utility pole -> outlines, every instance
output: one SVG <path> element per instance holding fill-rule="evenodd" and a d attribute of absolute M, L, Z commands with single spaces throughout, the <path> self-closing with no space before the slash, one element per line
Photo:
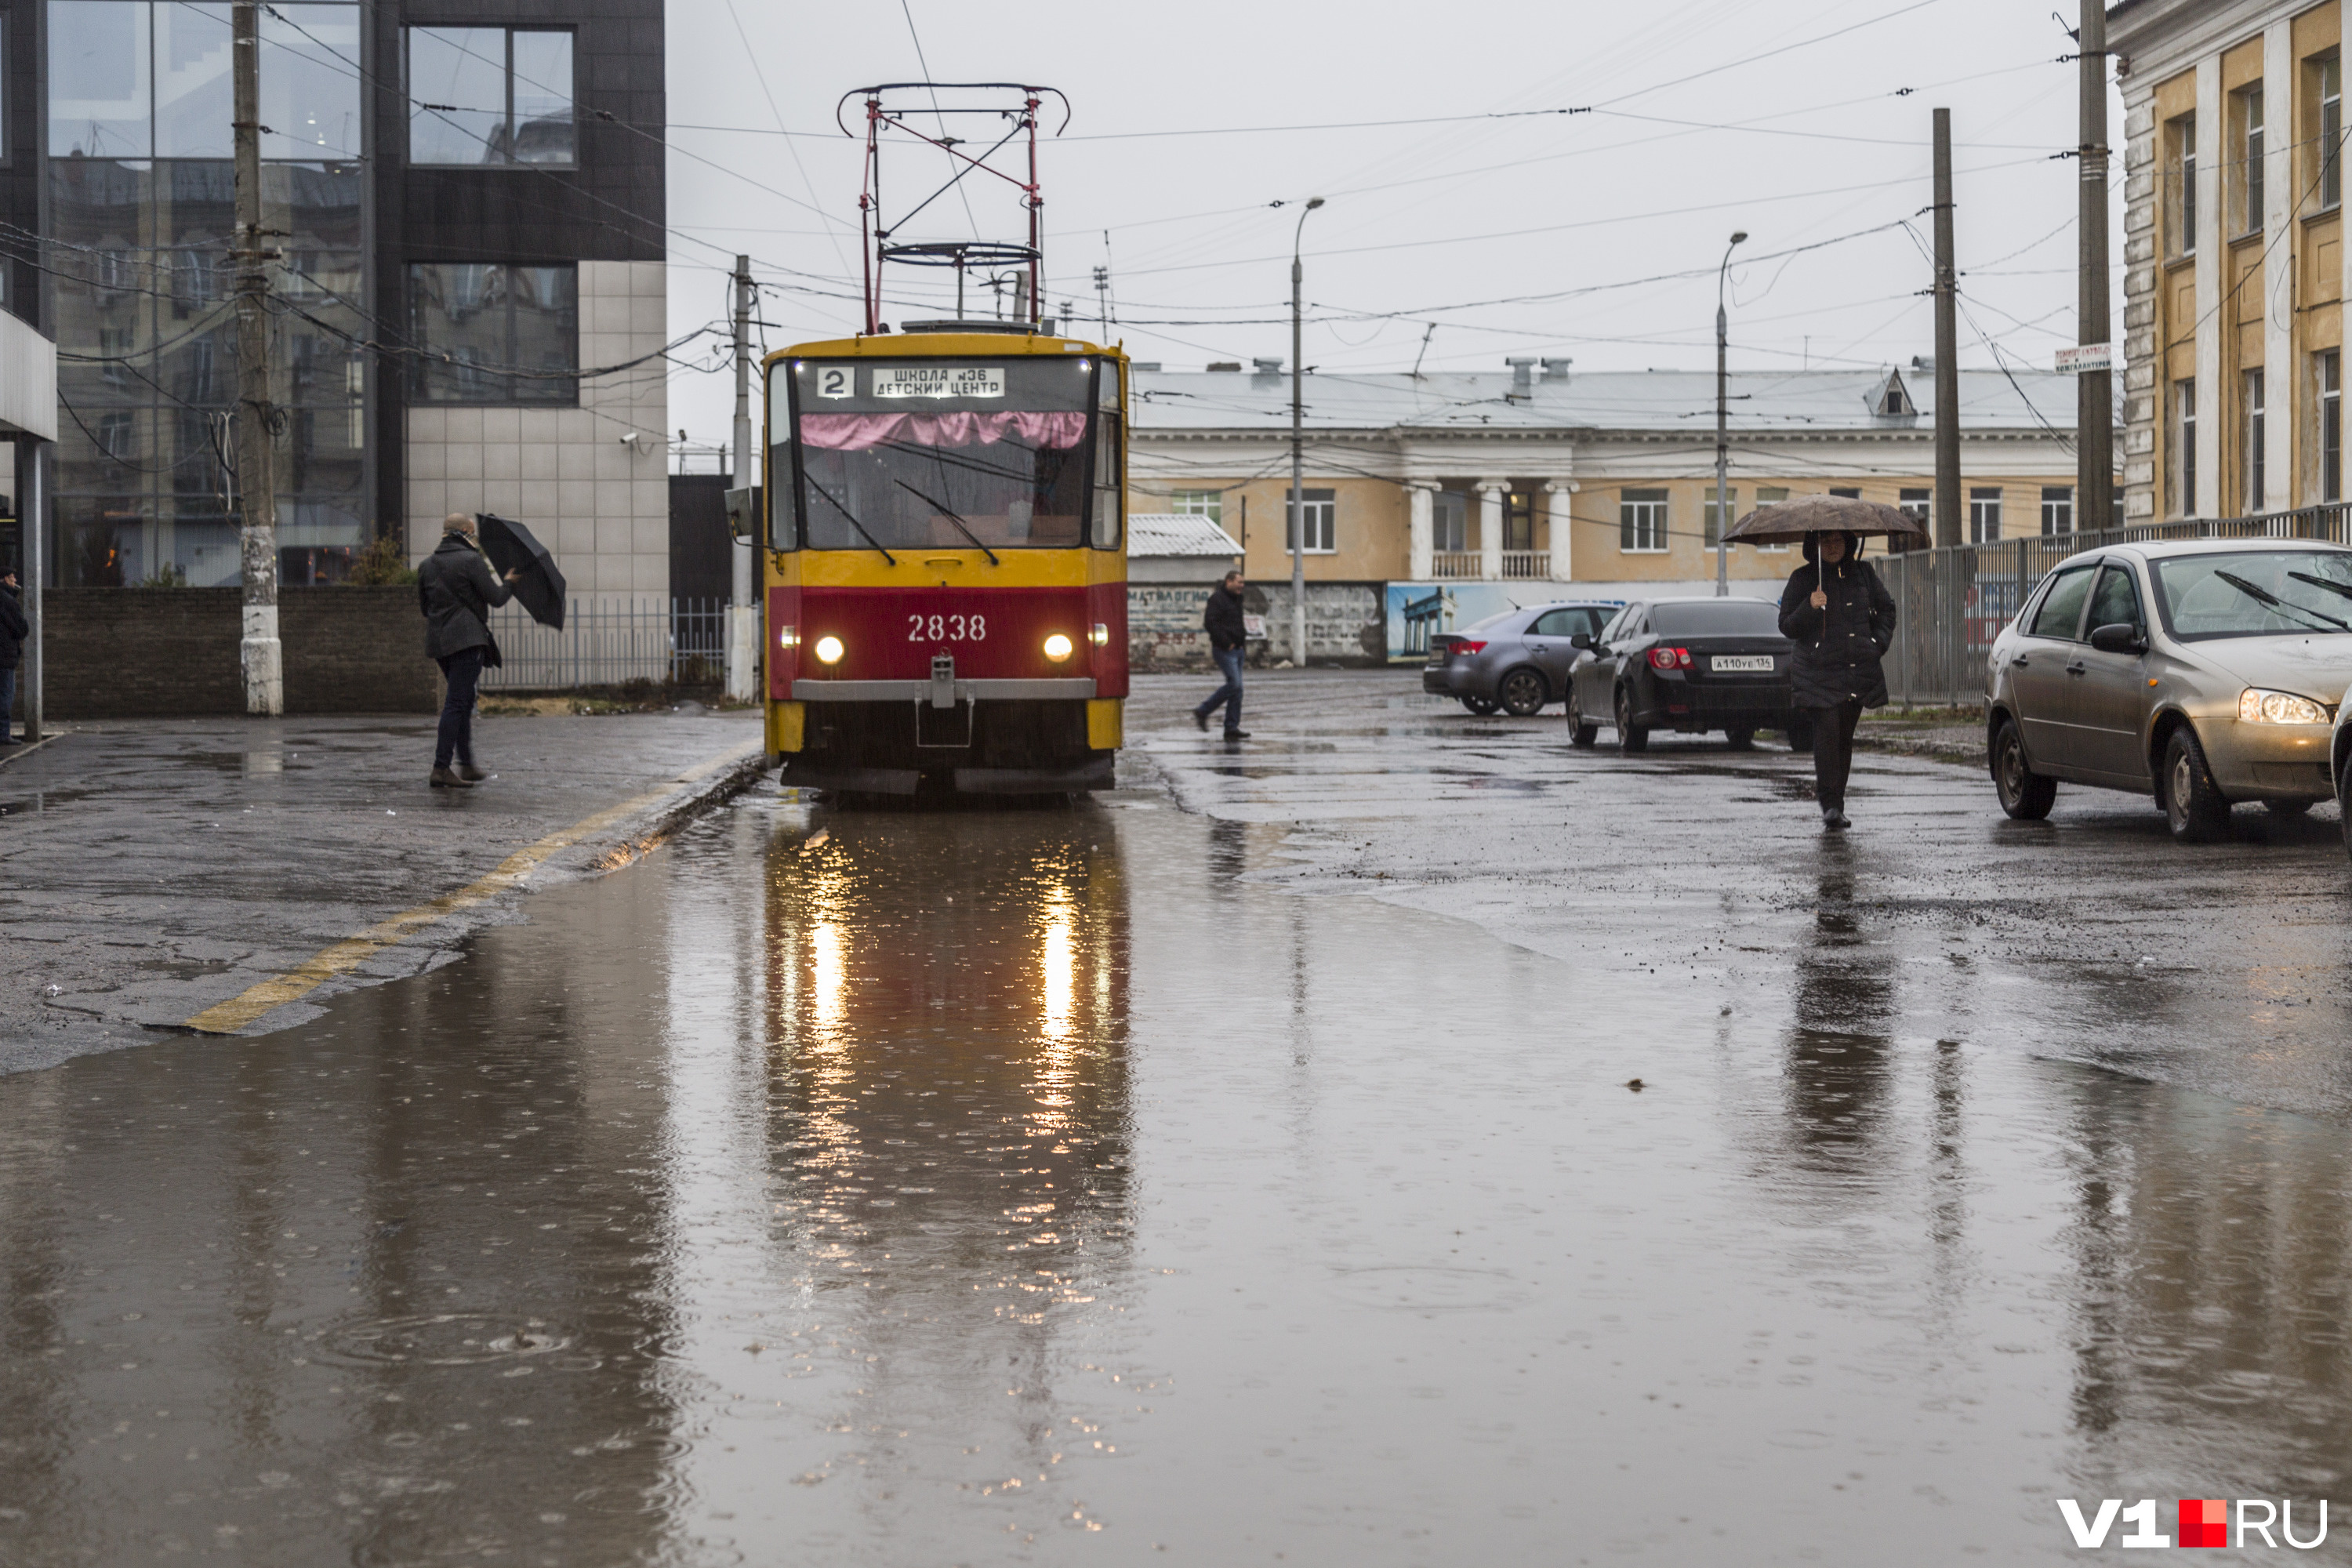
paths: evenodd
<path fill-rule="evenodd" d="M 1732 234 L 1718 271 L 1718 307 L 1716 322 L 1717 353 L 1716 428 L 1717 596 L 1727 596 L 1727 531 L 1731 521 L 1727 509 L 1727 319 L 1724 300 L 1725 280 L 1732 250 L 1748 237 L 1745 230 Z"/>
<path fill-rule="evenodd" d="M 1307 623 L 1304 569 L 1302 325 L 1303 267 L 1299 246 L 1307 216 L 1325 204 L 1323 197 L 1309 198 L 1295 229 L 1292 281 L 1293 348 L 1292 475 L 1289 508 L 1292 578 L 1292 646 L 1294 665 L 1302 669 L 1307 667 Z"/>
<path fill-rule="evenodd" d="M 268 263 L 278 254 L 264 245 L 258 146 L 258 0 L 234 0 L 233 20 L 235 216 L 237 239 L 237 321 L 238 326 L 237 484 L 242 504 L 241 553 L 243 604 L 240 657 L 248 714 L 275 717 L 283 712 L 282 647 L 279 637 L 274 468 L 274 415 L 270 384 Z"/>
<path fill-rule="evenodd" d="M 1940 546 L 1963 543 L 1958 427 L 1959 414 L 1957 365 L 1956 285 L 1949 110 L 1938 107 L 1933 110 L 1933 175 L 1935 273 L 1934 285 L 1936 347 L 1935 481 L 1934 519 L 1935 542 Z"/>
<path fill-rule="evenodd" d="M 2104 0 L 2083 0 L 2080 8 L 2080 134 L 2078 343 L 2086 346 L 2110 344 L 2106 110 L 2107 80 Z M 2075 527 L 2079 530 L 2105 530 L 2113 524 L 2112 369 L 2103 368 L 2077 373 L 2077 471 Z"/>
<path fill-rule="evenodd" d="M 755 566 L 765 530 L 765 508 L 752 508 L 746 535 L 731 541 L 731 575 L 726 658 L 727 694 L 732 700 L 748 702 L 757 696 L 759 660 L 763 643 L 755 590 Z M 758 485 L 758 462 L 751 400 L 751 320 L 753 291 L 748 255 L 737 255 L 734 272 L 733 336 L 735 394 L 731 487 L 748 494 Z"/>

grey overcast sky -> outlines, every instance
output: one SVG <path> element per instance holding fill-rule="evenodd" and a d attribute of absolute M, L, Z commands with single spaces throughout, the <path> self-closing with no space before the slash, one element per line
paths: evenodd
<path fill-rule="evenodd" d="M 1025 81 L 1060 88 L 1073 110 L 1066 134 L 1042 141 L 1048 305 L 1172 368 L 1289 353 L 1287 264 L 1300 201 L 1328 198 L 1306 222 L 1306 364 L 1328 370 L 1499 369 L 1510 354 L 1572 355 L 1579 370 L 1711 365 L 1715 271 L 1731 230 L 1748 231 L 1728 275 L 1733 369 L 1900 363 L 1930 352 L 1930 108 L 1953 110 L 1963 364 L 2049 367 L 2055 348 L 2074 342 L 2076 163 L 2076 66 L 2050 0 L 1446 0 L 1443 3 L 1197 0 L 1184 5 L 859 0 L 826 6 L 761 0 L 672 0 L 668 15 L 672 333 L 722 319 L 730 254 L 752 256 L 769 348 L 857 327 L 859 143 L 834 130 L 834 104 L 846 90 L 882 80 Z M 672 424 L 699 443 L 728 438 L 732 382 L 704 339 L 672 374 Z M 934 205 L 900 237 L 1018 237 L 1022 219 L 1004 185 L 972 178 Z M 886 165 L 888 195 L 927 191 L 950 173 L 945 153 L 910 142 Z M 940 279 L 898 272 L 882 319 L 940 315 Z M 2114 255 L 2120 257 L 2120 96 L 2110 93 L 2110 142 L 2117 146 Z M 1111 327 L 1097 328 L 1096 266 L 1109 267 Z"/>

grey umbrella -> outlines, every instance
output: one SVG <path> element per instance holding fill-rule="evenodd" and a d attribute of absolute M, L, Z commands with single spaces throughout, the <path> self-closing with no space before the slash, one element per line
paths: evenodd
<path fill-rule="evenodd" d="M 1892 506 L 1849 497 L 1812 495 L 1759 507 L 1738 519 L 1723 537 L 1729 542 L 1788 542 L 1815 532 L 1843 532 L 1863 535 L 1880 534 L 1927 542 L 1927 531 L 1917 521 Z"/>
<path fill-rule="evenodd" d="M 519 574 L 511 586 L 515 596 L 537 622 L 562 630 L 568 591 L 567 583 L 546 548 L 524 524 L 486 513 L 478 515 L 478 536 L 484 552 L 501 573 L 511 571 Z"/>

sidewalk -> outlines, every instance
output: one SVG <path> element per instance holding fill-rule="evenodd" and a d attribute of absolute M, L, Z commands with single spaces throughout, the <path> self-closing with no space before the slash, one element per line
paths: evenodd
<path fill-rule="evenodd" d="M 316 1016 L 325 997 L 448 962 L 476 926 L 520 919 L 520 892 L 625 861 L 624 848 L 751 782 L 761 757 L 757 714 L 477 719 L 478 752 L 496 777 L 470 791 L 427 789 L 434 727 L 429 718 L 127 721 L 85 724 L 0 769 L 0 1075 L 153 1039 L 202 1016 L 218 1032 L 265 1033 Z"/>

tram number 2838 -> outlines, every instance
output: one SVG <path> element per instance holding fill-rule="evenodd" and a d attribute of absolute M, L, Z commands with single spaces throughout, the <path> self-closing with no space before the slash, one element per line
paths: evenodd
<path fill-rule="evenodd" d="M 909 627 L 907 640 L 913 642 L 952 640 L 957 641 L 977 641 L 985 639 L 987 633 L 985 616 L 978 614 L 908 614 Z"/>

